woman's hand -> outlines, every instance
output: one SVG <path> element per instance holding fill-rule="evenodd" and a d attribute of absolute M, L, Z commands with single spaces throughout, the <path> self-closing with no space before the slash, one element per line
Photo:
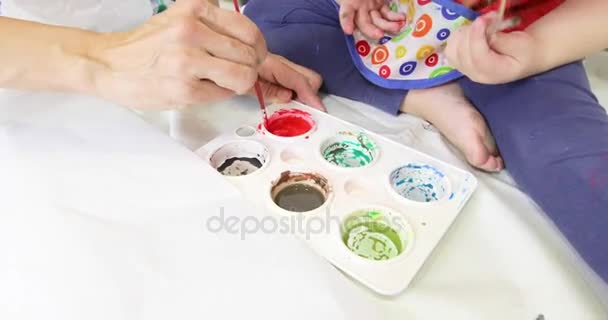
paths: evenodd
<path fill-rule="evenodd" d="M 202 0 L 180 0 L 168 10 L 152 18 L 145 24 L 131 32 L 106 35 L 99 48 L 90 54 L 105 67 L 97 82 L 98 95 L 128 106 L 145 109 L 156 109 L 177 108 L 216 101 L 238 94 L 253 93 L 252 88 L 260 75 L 266 98 L 271 101 L 289 101 L 295 93 L 300 100 L 314 107 L 323 108 L 316 94 L 320 85 L 320 77 L 315 73 L 279 57 L 268 54 L 263 36 L 255 25 L 243 15 L 218 8 Z"/>
<path fill-rule="evenodd" d="M 97 87 L 99 95 L 110 100 L 126 105 L 139 108 L 174 108 L 215 101 L 226 98 L 234 94 L 245 94 L 251 89 L 258 77 L 258 68 L 264 61 L 267 55 L 264 39 L 255 25 L 245 17 L 239 14 L 218 8 L 205 1 L 197 0 L 181 0 L 165 12 L 153 17 L 145 24 L 130 32 L 107 34 L 97 49 L 90 54 L 105 67 L 98 80 Z"/>
<path fill-rule="evenodd" d="M 320 110 L 325 111 L 325 108 L 317 95 L 317 93 L 322 83 L 322 78 L 318 73 L 289 61 L 285 58 L 274 54 L 269 54 L 260 69 L 261 87 L 264 95 L 268 102 L 287 102 L 294 98 L 309 106 Z"/>

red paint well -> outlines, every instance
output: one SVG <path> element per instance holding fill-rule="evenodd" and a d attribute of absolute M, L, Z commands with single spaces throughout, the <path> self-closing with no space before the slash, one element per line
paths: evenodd
<path fill-rule="evenodd" d="M 293 109 L 282 109 L 272 114 L 268 120 L 266 126 L 267 131 L 277 136 L 286 137 L 293 137 L 302 135 L 307 133 L 313 129 L 315 122 L 309 113 L 301 110 Z"/>

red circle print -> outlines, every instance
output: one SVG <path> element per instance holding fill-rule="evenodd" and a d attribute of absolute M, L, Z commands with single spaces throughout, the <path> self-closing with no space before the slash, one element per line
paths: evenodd
<path fill-rule="evenodd" d="M 422 37 L 426 35 L 431 29 L 433 24 L 433 20 L 432 19 L 428 14 L 424 14 L 418 19 L 416 23 L 414 32 L 411 34 L 415 37 Z"/>
<path fill-rule="evenodd" d="M 420 6 L 426 5 L 427 4 L 431 2 L 433 0 L 419 0 L 417 1 Z"/>
<path fill-rule="evenodd" d="M 382 78 L 386 78 L 385 79 L 389 77 L 391 73 L 391 70 L 386 64 L 379 69 L 379 74 Z"/>
<path fill-rule="evenodd" d="M 371 60 L 372 64 L 380 64 L 386 61 L 389 57 L 389 52 L 386 46 L 380 46 L 375 49 L 372 54 L 372 58 Z"/>
<path fill-rule="evenodd" d="M 368 42 L 364 40 L 361 40 L 356 43 L 356 49 L 360 56 L 366 57 L 369 53 L 371 48 Z"/>
<path fill-rule="evenodd" d="M 437 54 L 435 53 L 431 55 L 425 60 L 425 64 L 430 67 L 433 67 L 437 65 L 439 59 Z"/>

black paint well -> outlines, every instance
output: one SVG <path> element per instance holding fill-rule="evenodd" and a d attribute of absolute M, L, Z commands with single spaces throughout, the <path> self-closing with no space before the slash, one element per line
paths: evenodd
<path fill-rule="evenodd" d="M 262 143 L 252 140 L 240 140 L 227 143 L 223 145 L 214 151 L 209 159 L 210 163 L 217 171 L 226 176 L 237 177 L 249 175 L 263 168 L 269 157 L 268 149 Z"/>
<path fill-rule="evenodd" d="M 247 157 L 232 157 L 234 158 L 229 158 L 216 169 L 224 175 L 231 176 L 241 176 L 246 175 L 253 172 L 262 167 L 263 163 L 260 161 L 260 157 L 253 158 Z"/>

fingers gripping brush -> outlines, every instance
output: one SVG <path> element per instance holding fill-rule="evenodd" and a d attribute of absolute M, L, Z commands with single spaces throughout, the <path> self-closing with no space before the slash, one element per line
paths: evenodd
<path fill-rule="evenodd" d="M 267 127 L 268 123 L 268 117 L 267 113 L 264 99 L 259 80 L 255 82 L 254 88 L 260 107 L 263 113 L 263 121 L 264 127 L 268 128 Z M 240 8 L 238 1 L 239 0 L 233 0 L 234 7 L 236 12 L 241 13 Z"/>

